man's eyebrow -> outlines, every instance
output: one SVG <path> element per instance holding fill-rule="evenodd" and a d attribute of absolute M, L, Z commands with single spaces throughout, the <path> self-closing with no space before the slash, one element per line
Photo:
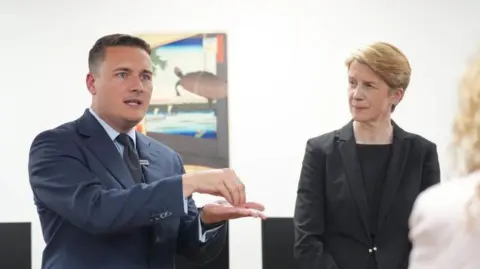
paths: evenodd
<path fill-rule="evenodd" d="M 129 68 L 123 67 L 118 67 L 113 70 L 114 72 L 123 71 L 131 73 L 133 70 Z M 141 73 L 144 74 L 146 74 L 153 75 L 153 74 L 152 70 L 147 69 L 143 69 Z"/>
<path fill-rule="evenodd" d="M 117 71 L 124 71 L 129 72 L 133 71 L 129 68 L 123 67 L 119 67 L 117 68 L 116 68 L 112 71 L 116 72 Z"/>
<path fill-rule="evenodd" d="M 148 69 L 144 69 L 142 73 L 147 73 L 147 74 L 151 75 L 154 73 L 152 71 Z"/>

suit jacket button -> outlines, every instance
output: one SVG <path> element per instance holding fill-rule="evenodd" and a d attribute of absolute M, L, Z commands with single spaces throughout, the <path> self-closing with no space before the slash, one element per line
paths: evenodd
<path fill-rule="evenodd" d="M 163 213 L 159 216 L 163 219 L 165 219 L 171 216 L 172 214 L 172 212 L 165 212 Z"/>
<path fill-rule="evenodd" d="M 168 216 L 168 212 L 164 212 L 160 214 L 160 218 L 163 219 L 167 218 Z"/>
<path fill-rule="evenodd" d="M 160 214 L 154 214 L 150 219 L 151 222 L 155 222 L 160 220 Z"/>

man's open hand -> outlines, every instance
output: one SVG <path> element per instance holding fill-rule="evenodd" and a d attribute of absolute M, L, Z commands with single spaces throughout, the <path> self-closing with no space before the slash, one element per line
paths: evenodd
<path fill-rule="evenodd" d="M 213 203 L 207 204 L 202 209 L 200 217 L 203 223 L 210 224 L 228 220 L 246 217 L 250 217 L 266 219 L 267 217 L 263 214 L 264 206 L 258 203 L 252 202 L 248 202 L 242 205 L 234 207 L 225 201 L 218 201 Z"/>

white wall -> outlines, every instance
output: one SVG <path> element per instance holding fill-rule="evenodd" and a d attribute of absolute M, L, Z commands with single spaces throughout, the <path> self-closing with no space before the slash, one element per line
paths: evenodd
<path fill-rule="evenodd" d="M 478 23 L 480 2 L 475 0 L 399 1 L 349 0 L 327 1 L 299 0 L 247 0 L 239 1 L 201 0 L 72 1 L 50 0 L 43 1 L 24 0 L 16 2 L 6 0 L 0 4 L 0 24 L 2 36 L 0 55 L 1 98 L 0 115 L 4 129 L 0 133 L 1 153 L 0 221 L 33 221 L 33 268 L 39 268 L 43 242 L 28 182 L 27 169 L 28 150 L 32 139 L 40 131 L 78 117 L 89 104 L 89 96 L 84 85 L 88 50 L 99 36 L 113 32 L 178 31 L 226 30 L 229 36 L 231 164 L 246 183 L 249 198 L 265 203 L 270 216 L 292 216 L 298 175 L 306 139 L 341 126 L 348 121 L 346 94 L 346 72 L 342 61 L 350 49 L 373 40 L 385 40 L 398 45 L 410 58 L 413 69 L 412 83 L 393 117 L 406 129 L 421 134 L 437 143 L 445 172 L 447 143 L 454 105 L 454 89 L 465 62 L 480 42 Z M 239 220 L 231 223 L 231 268 L 261 269 L 260 224 L 258 220 Z"/>

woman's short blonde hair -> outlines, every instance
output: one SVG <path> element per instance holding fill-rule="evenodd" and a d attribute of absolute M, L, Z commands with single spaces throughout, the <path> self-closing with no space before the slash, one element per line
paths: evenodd
<path fill-rule="evenodd" d="M 456 163 L 461 165 L 462 172 L 469 174 L 480 170 L 480 53 L 472 62 L 463 75 L 462 79 L 458 88 L 458 104 L 453 126 L 453 139 L 452 144 Z M 467 209 L 472 220 L 480 218 L 479 212 L 480 210 L 480 184 L 476 190 L 476 196 L 471 199 Z M 471 221 L 470 224 L 476 223 Z"/>
<path fill-rule="evenodd" d="M 345 63 L 348 69 L 354 61 L 356 61 L 369 66 L 377 75 L 381 77 L 392 90 L 402 88 L 405 92 L 409 85 L 411 74 L 411 67 L 407 58 L 402 51 L 393 45 L 385 42 L 375 42 L 355 50 L 346 60 Z M 392 106 L 392 111 L 395 109 Z"/>

